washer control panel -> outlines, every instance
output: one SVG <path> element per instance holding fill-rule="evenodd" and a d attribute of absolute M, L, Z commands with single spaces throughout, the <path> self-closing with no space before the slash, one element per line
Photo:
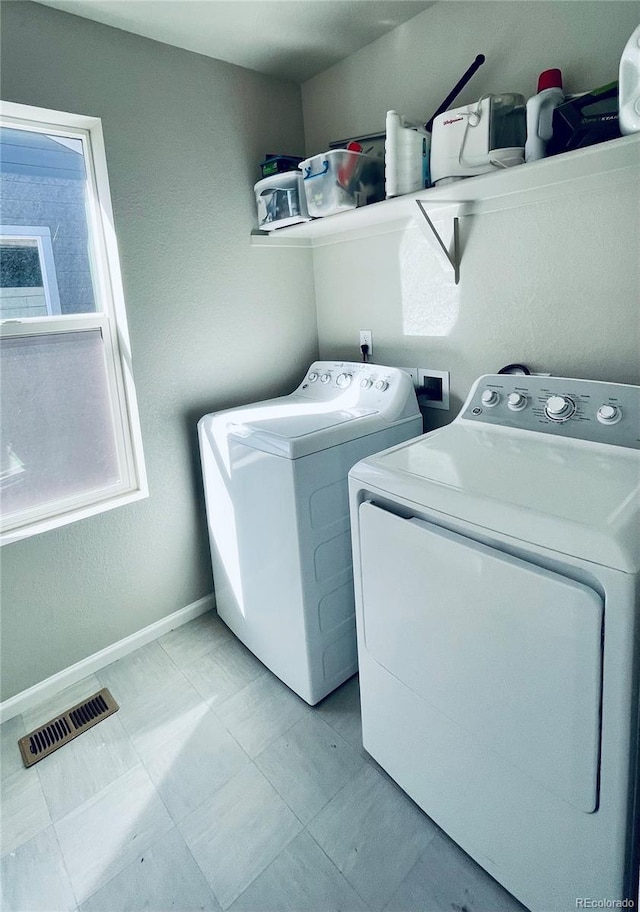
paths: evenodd
<path fill-rule="evenodd" d="M 309 399 L 324 402 L 334 401 L 336 408 L 344 408 L 374 410 L 390 420 L 420 413 L 411 377 L 402 369 L 369 363 L 338 361 L 317 361 L 310 366 L 304 379 L 295 393 Z"/>
<path fill-rule="evenodd" d="M 484 375 L 474 385 L 459 417 L 466 420 L 551 434 L 565 437 L 640 449 L 640 386 L 585 380 L 552 377 L 513 375 Z"/>

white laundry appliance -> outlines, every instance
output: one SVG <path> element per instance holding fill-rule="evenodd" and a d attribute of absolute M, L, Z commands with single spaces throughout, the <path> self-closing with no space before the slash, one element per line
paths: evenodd
<path fill-rule="evenodd" d="M 460 414 L 450 425 L 357 463 L 349 473 L 364 747 L 439 826 L 500 883 L 534 912 L 563 912 L 583 908 L 637 908 L 638 867 L 640 614 L 640 387 L 583 380 L 490 374 L 476 381 Z"/>
<path fill-rule="evenodd" d="M 410 376 L 399 369 L 366 363 L 323 361 L 313 363 L 299 387 L 290 395 L 204 416 L 198 425 L 217 610 L 228 626 L 267 667 L 308 703 L 315 704 L 357 671 L 354 605 L 347 474 L 352 465 L 365 456 L 422 433 L 422 420 Z"/>

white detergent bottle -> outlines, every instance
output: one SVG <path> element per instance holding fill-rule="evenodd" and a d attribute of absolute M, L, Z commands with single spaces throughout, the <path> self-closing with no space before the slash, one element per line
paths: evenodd
<path fill-rule="evenodd" d="M 394 111 L 388 111 L 386 116 L 385 137 L 385 179 L 386 197 L 390 198 L 417 191 L 429 186 L 429 154 L 431 137 L 424 127 L 411 121 Z"/>
<path fill-rule="evenodd" d="M 619 126 L 622 134 L 627 135 L 640 131 L 640 26 L 637 27 L 631 36 L 625 47 L 620 61 L 619 74 Z"/>
<path fill-rule="evenodd" d="M 538 78 L 538 93 L 529 99 L 526 106 L 526 118 L 527 136 L 525 146 L 525 161 L 529 162 L 545 157 L 547 144 L 552 135 L 553 110 L 564 102 L 565 98 L 562 87 L 562 74 L 560 69 L 550 69 L 542 72 Z"/>

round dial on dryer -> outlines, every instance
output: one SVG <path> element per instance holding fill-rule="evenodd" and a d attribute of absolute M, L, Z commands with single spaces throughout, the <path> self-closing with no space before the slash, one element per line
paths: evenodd
<path fill-rule="evenodd" d="M 481 399 L 482 403 L 485 407 L 490 408 L 494 407 L 498 404 L 500 400 L 500 396 L 495 390 L 491 390 L 487 389 L 482 394 Z"/>
<path fill-rule="evenodd" d="M 367 378 L 363 378 L 360 382 L 360 384 L 361 388 L 365 389 L 369 389 L 372 385 L 372 380 Z"/>
<path fill-rule="evenodd" d="M 548 418 L 555 421 L 564 421 L 569 419 L 576 411 L 576 406 L 572 399 L 566 396 L 555 395 L 548 398 L 545 405 L 545 412 Z"/>
<path fill-rule="evenodd" d="M 601 405 L 597 412 L 597 420 L 601 423 L 608 425 L 615 424 L 621 420 L 622 414 L 620 409 L 618 406 L 610 405 Z"/>
<path fill-rule="evenodd" d="M 352 375 L 347 373 L 342 373 L 338 375 L 336 382 L 339 388 L 345 388 L 349 386 L 352 379 Z"/>
<path fill-rule="evenodd" d="M 386 380 L 380 380 L 375 383 L 375 388 L 380 391 L 384 391 L 388 388 L 389 384 Z"/>
<path fill-rule="evenodd" d="M 311 372 L 308 377 L 308 381 L 313 383 L 317 381 L 318 377 L 319 376 L 317 372 Z"/>
<path fill-rule="evenodd" d="M 525 408 L 527 404 L 527 398 L 525 394 L 514 392 L 507 397 L 507 405 L 510 410 L 515 411 L 519 411 Z"/>
<path fill-rule="evenodd" d="M 321 375 L 320 379 L 323 384 L 329 383 L 331 379 L 331 375 L 329 373 L 325 373 Z"/>

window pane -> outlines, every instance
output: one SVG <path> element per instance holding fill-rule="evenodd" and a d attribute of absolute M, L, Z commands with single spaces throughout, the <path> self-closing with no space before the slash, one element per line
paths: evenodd
<path fill-rule="evenodd" d="M 37 242 L 33 239 L 23 239 L 25 240 L 6 241 L 0 248 L 0 284 L 1 288 L 26 287 L 43 287 L 43 281 Z"/>
<path fill-rule="evenodd" d="M 2 372 L 0 387 L 0 438 L 2 442 L 0 465 L 0 492 L 5 520 L 14 512 L 109 487 L 120 482 L 120 476 L 108 387 L 102 334 L 99 329 L 7 338 L 1 340 Z"/>
<path fill-rule="evenodd" d="M 0 132 L 0 233 L 5 235 L 2 241 L 4 262 L 5 245 L 12 243 L 5 236 L 12 233 L 8 226 L 24 228 L 23 234 L 28 235 L 30 230 L 39 237 L 38 247 L 48 313 L 76 314 L 96 311 L 87 220 L 87 176 L 82 140 L 25 130 L 3 127 Z M 37 315 L 32 313 L 5 314 L 3 306 L 0 316 Z M 3 287 L 34 287 L 29 285 L 4 286 L 3 277 Z M 2 294 L 0 301 L 5 301 L 6 295 Z"/>
<path fill-rule="evenodd" d="M 0 319 L 7 319 L 34 316 L 47 316 L 52 310 L 48 307 L 41 265 L 40 252 L 37 239 L 28 237 L 7 239 L 0 237 Z"/>

